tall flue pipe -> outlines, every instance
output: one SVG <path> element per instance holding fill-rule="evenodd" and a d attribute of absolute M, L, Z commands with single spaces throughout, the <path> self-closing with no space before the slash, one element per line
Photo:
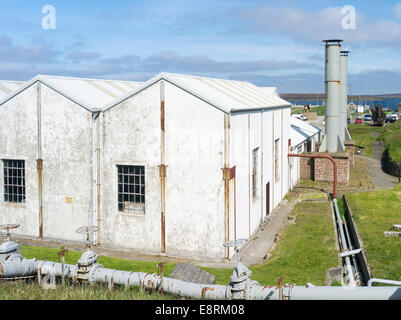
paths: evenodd
<path fill-rule="evenodd" d="M 346 136 L 347 126 L 347 113 L 348 111 L 347 102 L 348 74 L 348 59 L 349 51 L 341 51 L 340 62 L 341 72 L 340 70 L 341 85 L 340 83 L 341 89 L 341 93 L 340 116 L 340 120 L 339 131 L 341 139 L 343 142 L 347 140 L 347 134 Z"/>
<path fill-rule="evenodd" d="M 342 40 L 324 40 L 325 44 L 325 82 L 326 104 L 325 116 L 326 136 L 326 144 L 328 152 L 338 152 L 340 120 L 340 92 L 341 94 L 340 85 L 340 49 Z"/>

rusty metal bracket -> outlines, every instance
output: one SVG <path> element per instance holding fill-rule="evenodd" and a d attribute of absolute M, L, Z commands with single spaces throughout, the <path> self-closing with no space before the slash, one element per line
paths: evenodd
<path fill-rule="evenodd" d="M 231 180 L 235 178 L 236 176 L 236 166 L 231 167 L 233 168 L 227 168 L 229 167 L 222 168 L 223 176 L 223 180 Z"/>
<path fill-rule="evenodd" d="M 166 170 L 167 166 L 163 164 L 162 164 L 158 166 L 159 168 L 159 177 L 161 178 L 165 178 L 166 176 Z"/>
<path fill-rule="evenodd" d="M 283 300 L 284 298 L 283 293 L 282 282 L 283 278 L 281 277 L 278 279 L 277 279 L 276 283 L 278 284 L 279 292 L 279 300 Z"/>
<path fill-rule="evenodd" d="M 69 252 L 67 251 L 69 250 L 65 249 L 59 252 L 58 253 L 58 257 L 60 262 L 60 257 L 61 255 L 62 269 L 62 285 L 66 284 L 65 283 L 65 276 L 64 272 L 65 266 L 65 255 Z"/>
<path fill-rule="evenodd" d="M 223 180 L 231 180 L 231 169 L 226 167 L 224 168 L 222 168 L 223 176 Z"/>
<path fill-rule="evenodd" d="M 43 171 L 41 170 L 43 170 L 43 159 L 36 159 L 37 165 L 37 170 Z"/>

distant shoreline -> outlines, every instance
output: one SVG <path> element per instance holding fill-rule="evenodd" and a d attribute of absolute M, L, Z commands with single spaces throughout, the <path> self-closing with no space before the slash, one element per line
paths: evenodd
<path fill-rule="evenodd" d="M 284 93 L 280 93 L 280 97 L 286 100 L 317 100 L 322 100 L 326 99 L 325 95 L 323 94 L 300 94 Z M 401 94 L 390 94 L 388 95 L 356 95 L 348 96 L 348 99 L 357 101 L 362 100 L 381 101 L 386 99 L 397 98 L 401 99 Z"/>

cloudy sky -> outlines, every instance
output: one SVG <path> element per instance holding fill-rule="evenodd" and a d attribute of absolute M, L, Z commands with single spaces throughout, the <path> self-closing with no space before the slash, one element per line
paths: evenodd
<path fill-rule="evenodd" d="M 351 94 L 401 93 L 401 1 L 361 0 L 357 1 L 315 0 L 302 1 L 296 0 L 234 1 L 212 0 L 160 0 L 132 1 L 124 0 L 102 1 L 89 0 L 81 1 L 60 1 L 1 0 L 0 23 L 0 78 L 6 80 L 27 80 L 38 74 L 44 74 L 115 79 L 146 80 L 160 72 L 173 72 L 250 81 L 258 85 L 277 86 L 281 93 L 324 92 L 324 50 L 323 39 L 344 39 L 342 49 L 351 51 L 349 62 Z M 56 10 L 55 29 L 42 28 L 52 21 L 48 11 L 41 13 L 45 5 L 52 5 Z M 355 20 L 353 20 L 349 5 L 355 9 Z"/>

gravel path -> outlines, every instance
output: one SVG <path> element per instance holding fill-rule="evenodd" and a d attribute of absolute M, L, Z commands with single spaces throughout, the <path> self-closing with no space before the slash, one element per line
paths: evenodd
<path fill-rule="evenodd" d="M 376 158 L 371 158 L 363 156 L 357 156 L 355 157 L 363 158 L 368 160 L 368 164 L 367 168 L 368 172 L 373 184 L 374 184 L 376 188 L 394 188 L 398 182 L 398 178 L 395 177 L 384 172 L 382 168 L 381 160 Z"/>
<path fill-rule="evenodd" d="M 259 264 L 265 262 L 268 254 L 274 247 L 276 243 L 276 237 L 285 227 L 288 221 L 288 217 L 294 207 L 294 202 L 290 202 L 284 199 L 279 206 L 270 215 L 270 217 L 251 239 L 251 240 L 247 242 L 245 246 L 240 249 L 240 255 L 241 261 L 247 265 L 254 264 Z"/>

